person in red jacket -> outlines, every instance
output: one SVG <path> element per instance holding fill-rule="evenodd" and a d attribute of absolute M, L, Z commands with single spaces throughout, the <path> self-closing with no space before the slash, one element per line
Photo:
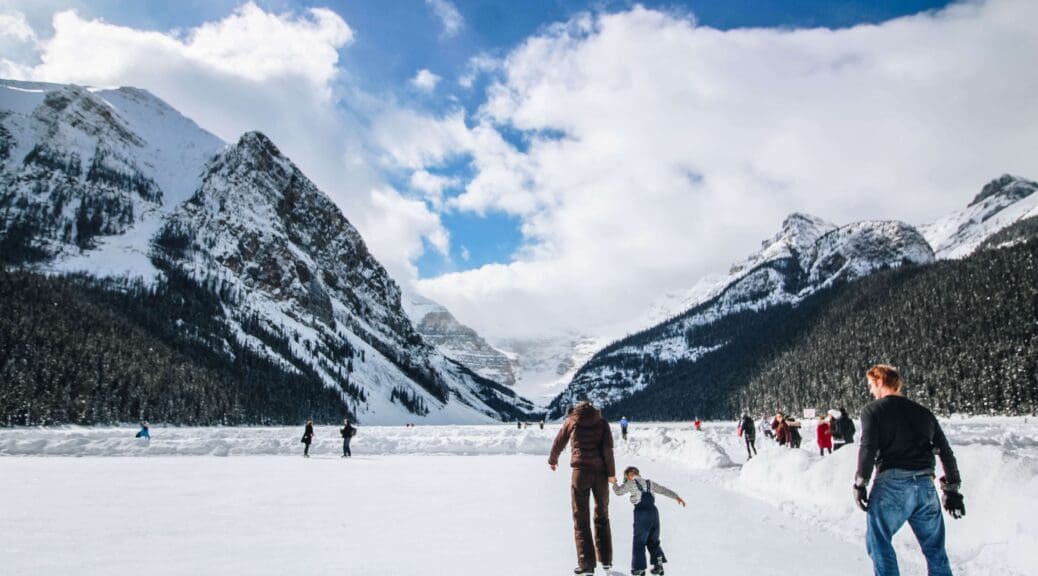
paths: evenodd
<path fill-rule="evenodd" d="M 571 500 L 578 565 L 574 573 L 580 575 L 593 575 L 596 565 L 596 557 L 607 571 L 612 566 L 612 540 L 608 513 L 609 495 L 609 484 L 615 482 L 615 464 L 613 450 L 613 440 L 608 422 L 601 415 L 588 401 L 582 401 L 574 407 L 555 438 L 548 461 L 551 470 L 555 470 L 561 453 L 568 443 L 571 447 Z M 592 541 L 589 499 L 594 494 L 594 539 Z"/>
<path fill-rule="evenodd" d="M 831 455 L 832 451 L 832 440 L 831 427 L 825 415 L 818 417 L 818 425 L 816 429 L 817 444 L 818 444 L 820 451 L 820 455 L 824 456 L 827 450 Z"/>

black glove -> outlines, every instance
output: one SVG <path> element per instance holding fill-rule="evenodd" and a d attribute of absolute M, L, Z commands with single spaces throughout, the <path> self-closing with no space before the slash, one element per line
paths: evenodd
<path fill-rule="evenodd" d="M 855 483 L 853 487 L 855 500 L 858 507 L 863 511 L 868 511 L 868 502 L 867 485 Z"/>
<path fill-rule="evenodd" d="M 964 496 L 958 490 L 960 484 L 947 481 L 945 477 L 940 477 L 940 483 L 943 495 L 942 500 L 943 507 L 955 520 L 965 516 Z"/>

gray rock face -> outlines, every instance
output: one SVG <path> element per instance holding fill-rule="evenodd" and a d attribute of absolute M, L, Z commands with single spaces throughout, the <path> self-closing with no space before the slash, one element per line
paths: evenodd
<path fill-rule="evenodd" d="M 455 360 L 482 376 L 489 379 L 511 387 L 516 384 L 516 378 L 512 368 L 512 362 L 505 354 L 489 345 L 476 331 L 458 322 L 449 311 L 442 307 L 425 314 L 415 327 L 425 340 L 436 347 L 447 356 Z"/>

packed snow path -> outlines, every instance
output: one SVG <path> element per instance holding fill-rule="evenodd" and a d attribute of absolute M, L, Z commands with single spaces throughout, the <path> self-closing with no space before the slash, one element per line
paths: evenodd
<path fill-rule="evenodd" d="M 352 461 L 324 455 L 310 458 L 244 458 L 62 459 L 5 459 L 0 462 L 3 505 L 0 552 L 11 574 L 354 574 L 548 575 L 569 573 L 575 565 L 569 506 L 569 470 L 550 471 L 543 458 L 532 456 L 357 456 Z M 661 502 L 664 548 L 669 557 L 668 574 L 704 574 L 753 573 L 770 566 L 839 566 L 848 575 L 868 572 L 863 549 L 807 527 L 766 504 L 697 481 L 664 466 L 637 462 L 649 474 L 679 491 L 690 505 L 684 510 L 673 501 Z M 618 574 L 629 574 L 632 511 L 626 498 L 613 498 L 611 512 Z"/>
<path fill-rule="evenodd" d="M 132 440 L 133 429 L 0 430 L 0 454 L 62 454 L 67 456 L 0 458 L 0 555 L 5 573 L 50 574 L 376 574 L 529 575 L 570 574 L 575 562 L 569 506 L 569 469 L 548 470 L 546 448 L 556 430 L 472 427 L 362 428 L 350 460 L 339 459 L 332 428 L 319 428 L 312 458 L 303 460 L 296 428 L 203 429 L 152 428 L 151 446 Z M 855 450 L 844 450 L 823 460 L 810 450 L 790 451 L 761 441 L 761 455 L 746 465 L 732 424 L 717 424 L 698 434 L 681 425 L 634 427 L 630 443 L 617 442 L 617 466 L 638 465 L 648 477 L 677 490 L 688 502 L 688 509 L 660 498 L 668 574 L 725 574 L 781 570 L 871 573 L 863 542 L 864 515 L 852 507 L 849 487 Z M 1035 564 L 1035 439 L 1033 424 L 970 422 L 951 429 L 967 481 L 967 519 L 949 523 L 949 548 L 957 574 L 1026 575 Z M 610 510 L 614 539 L 614 576 L 629 574 L 632 511 L 626 498 L 612 498 Z M 896 539 L 905 576 L 926 573 L 907 529 Z M 100 452 L 103 445 L 109 453 L 148 457 L 65 457 Z"/>

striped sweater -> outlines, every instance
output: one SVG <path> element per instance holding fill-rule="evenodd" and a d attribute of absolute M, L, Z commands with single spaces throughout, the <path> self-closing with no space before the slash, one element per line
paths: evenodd
<path fill-rule="evenodd" d="M 647 483 L 651 493 L 663 495 L 676 500 L 680 497 L 675 492 L 653 481 L 648 481 L 639 476 L 636 476 L 630 480 L 626 480 L 623 484 L 617 485 L 613 485 L 613 491 L 618 496 L 625 494 L 630 494 L 631 504 L 636 505 L 640 503 L 642 497 L 642 493 L 646 488 Z"/>

